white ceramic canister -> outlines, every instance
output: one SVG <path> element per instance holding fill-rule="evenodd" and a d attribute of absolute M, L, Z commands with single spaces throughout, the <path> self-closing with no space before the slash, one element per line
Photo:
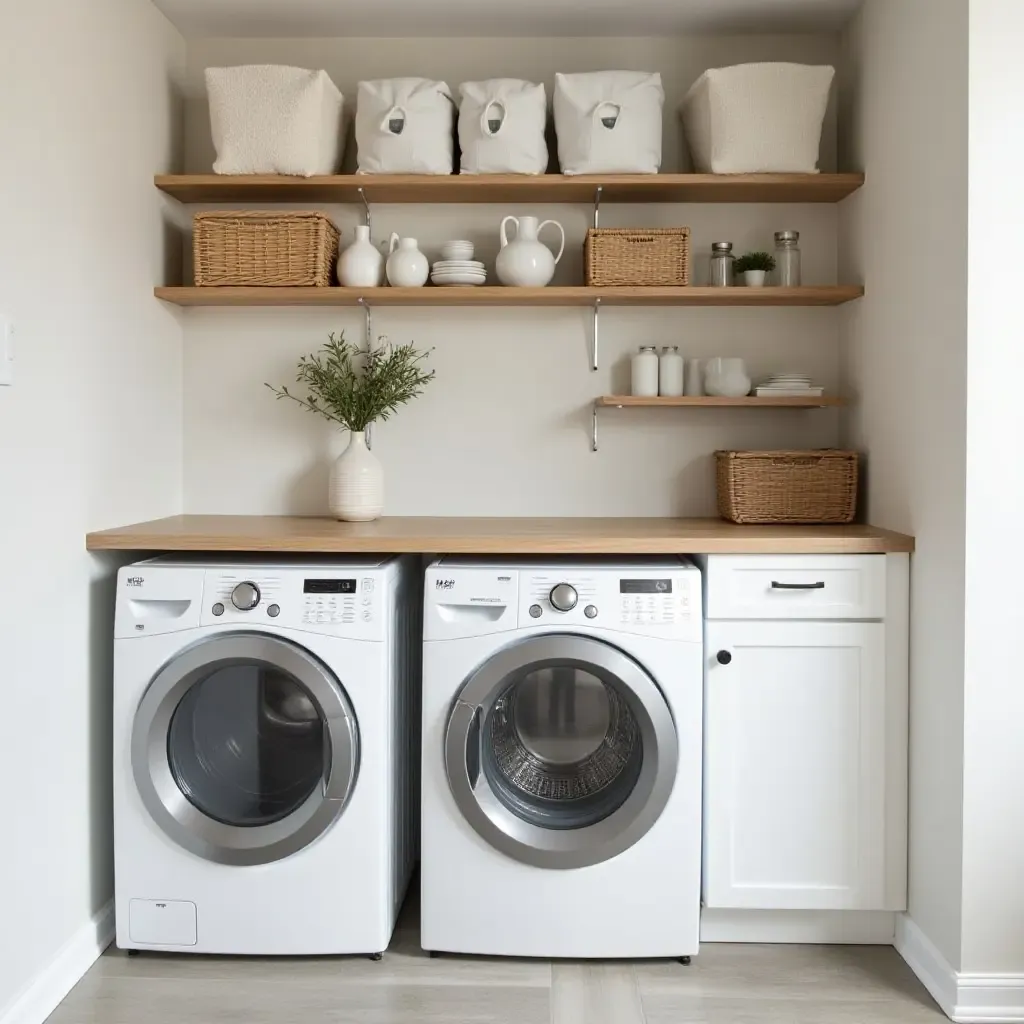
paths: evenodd
<path fill-rule="evenodd" d="M 703 380 L 703 372 L 701 359 L 692 358 L 687 361 L 685 376 L 685 395 L 692 397 L 700 397 L 704 395 Z"/>
<path fill-rule="evenodd" d="M 659 360 L 659 395 L 666 397 L 678 397 L 683 395 L 684 375 L 684 359 L 679 353 L 678 346 L 665 346 L 662 350 Z"/>
<path fill-rule="evenodd" d="M 659 382 L 659 359 L 655 346 L 642 346 L 632 358 L 631 363 L 631 395 L 638 397 L 657 397 Z"/>
<path fill-rule="evenodd" d="M 355 228 L 355 240 L 341 254 L 338 261 L 337 270 L 338 281 L 343 287 L 376 287 L 381 285 L 384 263 L 382 254 L 370 240 L 370 228 L 365 225 L 360 225 Z"/>

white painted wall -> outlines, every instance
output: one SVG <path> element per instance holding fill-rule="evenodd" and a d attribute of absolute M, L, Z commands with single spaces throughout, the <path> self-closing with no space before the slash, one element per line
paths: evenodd
<path fill-rule="evenodd" d="M 40 1021 L 96 945 L 96 917 L 112 895 L 110 768 L 110 655 L 113 605 L 112 564 L 86 555 L 83 539 L 86 530 L 178 512 L 181 498 L 181 328 L 173 313 L 152 300 L 151 286 L 172 271 L 177 240 L 164 224 L 166 209 L 151 185 L 154 170 L 171 167 L 181 115 L 171 82 L 184 65 L 182 38 L 146 0 L 38 0 L 22 4 L 4 0 L 0 36 L 0 116 L 4 157 L 0 164 L 0 308 L 15 319 L 18 331 L 16 385 L 0 389 L 0 756 L 5 802 L 0 878 L 5 926 L 0 934 L 0 1021 Z"/>
<path fill-rule="evenodd" d="M 842 377 L 853 403 L 844 423 L 844 443 L 868 452 L 867 519 L 874 524 L 911 533 L 918 539 L 912 579 L 909 914 L 955 969 L 960 963 L 964 684 L 965 435 L 967 390 L 967 6 L 963 0 L 868 0 L 844 37 L 841 167 L 866 171 L 867 185 L 842 205 L 840 217 L 840 277 L 866 283 L 866 297 L 841 312 Z"/>
<path fill-rule="evenodd" d="M 1024 222 L 1024 196 L 1014 179 L 1024 155 L 1019 123 L 1024 77 L 1018 42 L 1024 35 L 1024 7 L 1016 0 L 970 0 L 970 141 L 967 419 L 966 632 L 962 966 L 965 971 L 1024 974 L 1024 809 L 1024 745 L 1021 741 L 1024 699 L 1016 642 L 1024 623 L 1024 600 L 1019 582 L 1024 576 L 1024 552 L 1015 533 L 1024 499 L 1024 467 L 1013 451 L 1024 425 L 1020 383 L 1024 380 L 1024 311 L 1012 248 L 1015 230 Z"/>
<path fill-rule="evenodd" d="M 711 451 L 720 447 L 819 447 L 837 443 L 839 419 L 834 411 L 660 410 L 604 411 L 600 419 L 601 452 L 590 453 L 590 407 L 595 395 L 629 390 L 628 356 L 640 344 L 678 344 L 686 356 L 740 355 L 757 374 L 794 369 L 810 372 L 831 389 L 838 384 L 838 310 L 607 310 L 601 313 L 601 369 L 589 372 L 590 314 L 580 310 L 380 310 L 374 314 L 374 332 L 433 348 L 437 378 L 425 395 L 376 431 L 376 449 L 386 465 L 387 515 L 703 515 L 714 511 Z M 187 512 L 324 513 L 329 460 L 344 447 L 345 438 L 303 411 L 277 404 L 261 384 L 291 382 L 298 355 L 317 348 L 333 328 L 361 340 L 364 320 L 359 310 L 193 311 L 185 317 L 185 507 Z M 661 71 L 666 89 L 665 171 L 686 167 L 675 109 L 688 86 L 707 67 L 761 58 L 835 63 L 839 52 L 836 36 L 693 36 L 638 39 L 419 39 L 193 40 L 189 45 L 187 156 L 189 170 L 209 170 L 212 154 L 202 75 L 205 66 L 253 62 L 279 62 L 326 68 L 351 101 L 358 79 L 415 73 L 446 78 L 453 89 L 463 80 L 512 74 L 552 84 L 555 72 L 623 66 Z M 602 226 L 691 225 L 698 283 L 706 279 L 710 243 L 731 238 L 738 249 L 772 247 L 775 229 L 800 229 L 807 284 L 836 282 L 836 209 L 832 206 L 605 206 Z M 375 239 L 394 231 L 417 237 L 431 256 L 446 238 L 469 237 L 490 264 L 498 247 L 498 223 L 507 212 L 539 212 L 562 221 L 571 240 L 555 283 L 582 281 L 582 242 L 591 211 L 581 206 L 543 208 L 375 206 Z M 835 114 L 830 110 L 823 141 L 823 169 L 835 169 Z M 351 207 L 328 208 L 349 242 L 361 212 Z"/>

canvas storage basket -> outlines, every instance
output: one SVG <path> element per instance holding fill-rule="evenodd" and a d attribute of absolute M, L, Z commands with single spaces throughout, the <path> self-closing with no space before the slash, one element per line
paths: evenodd
<path fill-rule="evenodd" d="M 510 173 L 543 174 L 548 168 L 548 153 L 545 131 L 547 109 L 544 85 L 515 79 L 494 79 L 461 84 L 458 128 L 461 153 L 460 174 Z"/>
<path fill-rule="evenodd" d="M 278 174 L 308 176 L 336 173 L 340 166 L 344 149 L 343 96 L 325 72 L 271 65 L 207 68 L 205 74 L 216 159 L 213 168 L 217 174 Z"/>
<path fill-rule="evenodd" d="M 816 173 L 818 166 L 821 132 L 835 68 L 787 63 L 754 63 L 707 70 L 691 87 L 679 108 L 695 171 L 703 173 Z"/>
<path fill-rule="evenodd" d="M 626 71 L 608 71 L 589 73 L 556 75 L 553 106 L 561 172 L 567 175 L 597 173 L 657 173 L 660 167 L 662 152 L 662 113 L 664 97 L 660 74 Z"/>
<path fill-rule="evenodd" d="M 419 78 L 398 78 L 359 82 L 355 129 L 359 173 L 376 173 L 452 174 L 453 169 L 453 102 L 446 83 Z"/>
<path fill-rule="evenodd" d="M 856 452 L 837 450 L 781 451 L 730 451 L 716 451 L 716 464 L 718 511 L 722 518 L 743 524 L 771 524 L 850 523 L 856 512 L 859 456 Z"/>
<path fill-rule="evenodd" d="M 339 232 L 327 216 L 318 212 L 232 212 L 201 213 L 194 216 L 193 227 L 194 282 L 198 286 L 316 286 L 325 287 L 331 284 L 339 247 Z"/>

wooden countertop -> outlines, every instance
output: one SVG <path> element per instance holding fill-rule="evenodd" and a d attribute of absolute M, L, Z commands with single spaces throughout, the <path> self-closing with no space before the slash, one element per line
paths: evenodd
<path fill-rule="evenodd" d="M 797 554 L 849 554 L 911 552 L 914 548 L 913 537 L 865 525 L 835 526 L 740 526 L 713 519 L 637 518 L 577 518 L 385 517 L 369 524 L 341 523 L 332 519 L 313 517 L 181 515 L 86 535 L 87 550 L 333 553 L 400 552 L 471 554 L 675 554 L 696 553 Z"/>

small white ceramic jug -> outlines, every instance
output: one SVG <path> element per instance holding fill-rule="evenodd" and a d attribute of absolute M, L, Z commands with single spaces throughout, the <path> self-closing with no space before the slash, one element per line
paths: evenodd
<path fill-rule="evenodd" d="M 497 275 L 503 285 L 523 287 L 539 287 L 547 285 L 553 277 L 556 265 L 564 252 L 565 242 L 564 230 L 558 221 L 548 220 L 538 224 L 538 218 L 531 216 L 516 217 L 509 215 L 502 220 L 500 230 L 501 249 L 498 254 L 495 267 Z M 539 231 L 549 224 L 556 226 L 561 233 L 561 245 L 556 256 L 538 239 Z M 517 230 L 515 238 L 510 242 L 506 234 L 506 226 L 509 221 L 515 222 Z"/>
<path fill-rule="evenodd" d="M 425 284 L 429 275 L 429 263 L 426 256 L 419 250 L 416 238 L 400 238 L 396 232 L 390 235 L 389 256 L 386 265 L 387 281 L 394 287 L 419 287 Z"/>

